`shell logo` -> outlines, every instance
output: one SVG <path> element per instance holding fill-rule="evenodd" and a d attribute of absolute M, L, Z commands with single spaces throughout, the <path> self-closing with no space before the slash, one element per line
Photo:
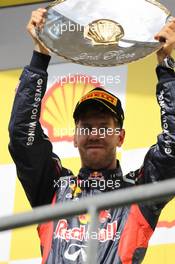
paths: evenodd
<path fill-rule="evenodd" d="M 41 117 L 40 120 L 42 126 L 47 129 L 49 138 L 51 142 L 64 141 L 72 141 L 74 133 L 74 121 L 72 115 L 77 102 L 83 96 L 88 92 L 94 88 L 102 85 L 91 77 L 86 75 L 72 75 L 64 78 L 59 82 L 54 83 L 48 90 L 45 95 L 42 101 Z"/>

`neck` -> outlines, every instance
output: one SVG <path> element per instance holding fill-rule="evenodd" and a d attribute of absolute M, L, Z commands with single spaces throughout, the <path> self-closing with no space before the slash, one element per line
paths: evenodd
<path fill-rule="evenodd" d="M 104 170 L 114 170 L 118 167 L 118 163 L 116 159 L 114 163 L 113 161 L 113 163 L 103 167 L 95 166 L 90 166 L 83 164 L 82 164 L 81 168 L 83 169 L 87 169 L 95 171 Z"/>

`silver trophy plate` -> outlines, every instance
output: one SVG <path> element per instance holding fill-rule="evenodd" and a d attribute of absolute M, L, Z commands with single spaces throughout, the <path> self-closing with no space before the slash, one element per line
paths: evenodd
<path fill-rule="evenodd" d="M 161 48 L 162 44 L 154 39 L 154 35 L 159 32 L 162 27 L 166 24 L 167 20 L 170 16 L 170 12 L 161 4 L 154 0 L 59 0 L 54 2 L 47 8 L 46 21 L 43 29 L 36 29 L 37 35 L 40 41 L 51 51 L 63 57 L 76 63 L 92 66 L 114 66 L 132 62 L 144 57 Z"/>

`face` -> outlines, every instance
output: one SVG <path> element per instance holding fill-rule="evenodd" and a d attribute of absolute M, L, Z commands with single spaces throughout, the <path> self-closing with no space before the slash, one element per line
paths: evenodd
<path fill-rule="evenodd" d="M 82 167 L 86 167 L 97 170 L 98 169 L 104 168 L 108 169 L 112 169 L 116 168 L 116 147 L 120 147 L 124 141 L 125 131 L 122 129 L 118 129 L 113 117 L 110 113 L 101 113 L 94 111 L 90 111 L 83 115 L 78 122 L 76 128 L 76 132 L 74 138 L 74 146 L 79 148 L 78 149 L 81 157 Z"/>

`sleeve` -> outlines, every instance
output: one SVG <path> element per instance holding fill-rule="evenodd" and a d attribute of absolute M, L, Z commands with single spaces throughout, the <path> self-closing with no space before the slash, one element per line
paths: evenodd
<path fill-rule="evenodd" d="M 145 158 L 143 166 L 139 172 L 138 183 L 140 184 L 151 183 L 155 183 L 166 179 L 175 178 L 175 74 L 173 70 L 160 66 L 156 68 L 159 81 L 157 85 L 156 95 L 158 103 L 160 107 L 161 120 L 162 132 L 158 137 L 157 144 L 153 145 L 149 150 Z M 173 197 L 163 198 L 159 204 L 157 203 L 154 210 L 159 210 Z"/>
<path fill-rule="evenodd" d="M 57 181 L 59 176 L 61 167 L 60 166 L 58 157 L 52 153 L 52 145 L 46 135 L 44 134 L 39 121 L 41 108 L 41 101 L 46 90 L 47 78 L 47 72 L 46 72 L 50 58 L 51 57 L 34 51 L 30 66 L 26 66 L 20 78 L 20 83 L 16 93 L 9 125 L 9 133 L 10 137 L 9 150 L 16 165 L 18 178 L 21 182 L 32 207 L 43 205 L 51 202 L 55 191 L 54 186 L 55 181 Z"/>

